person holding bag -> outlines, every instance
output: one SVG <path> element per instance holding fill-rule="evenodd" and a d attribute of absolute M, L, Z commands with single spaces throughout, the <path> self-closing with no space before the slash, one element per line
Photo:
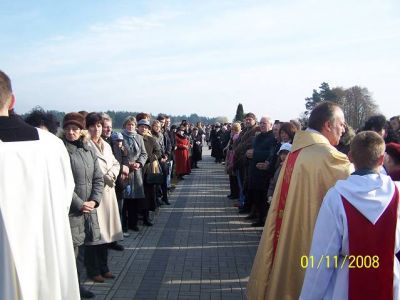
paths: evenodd
<path fill-rule="evenodd" d="M 150 129 L 150 123 L 146 118 L 138 120 L 138 132 L 143 138 L 144 143 L 148 157 L 144 167 L 144 173 L 145 179 L 144 184 L 145 200 L 145 204 L 142 209 L 143 211 L 143 224 L 146 226 L 153 226 L 149 219 L 149 211 L 155 211 L 156 207 L 156 194 L 155 185 L 147 180 L 149 175 L 154 174 L 151 170 L 153 162 L 158 162 L 158 160 L 161 156 L 161 151 L 160 147 L 155 138 L 151 136 Z"/>

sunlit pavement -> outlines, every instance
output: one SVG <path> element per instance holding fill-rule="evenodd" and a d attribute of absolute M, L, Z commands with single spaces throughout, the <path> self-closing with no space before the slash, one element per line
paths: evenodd
<path fill-rule="evenodd" d="M 109 250 L 109 265 L 111 270 L 117 277 L 101 284 L 86 280 L 85 285 L 96 294 L 97 299 L 245 299 L 245 290 L 252 264 L 260 237 L 262 228 L 252 228 L 249 221 L 244 220 L 244 216 L 237 214 L 237 208 L 233 207 L 234 201 L 225 197 L 229 192 L 228 179 L 223 165 L 215 164 L 208 150 L 204 147 L 203 161 L 199 163 L 200 169 L 196 169 L 178 184 L 170 199 L 171 205 L 161 207 L 154 217 L 154 227 L 141 227 L 140 233 L 132 232 L 130 237 L 120 243 L 126 247 L 123 252 Z"/>

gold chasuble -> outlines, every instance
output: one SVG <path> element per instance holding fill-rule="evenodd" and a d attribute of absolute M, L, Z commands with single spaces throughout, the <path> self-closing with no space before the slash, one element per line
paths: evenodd
<path fill-rule="evenodd" d="M 247 289 L 248 300 L 268 299 L 275 300 L 286 300 L 299 298 L 306 270 L 301 267 L 301 257 L 309 254 L 315 222 L 324 196 L 337 180 L 347 178 L 353 169 L 346 155 L 336 150 L 322 134 L 314 131 L 298 131 L 295 136 L 291 152 L 281 170 L 256 256 L 253 265 Z"/>

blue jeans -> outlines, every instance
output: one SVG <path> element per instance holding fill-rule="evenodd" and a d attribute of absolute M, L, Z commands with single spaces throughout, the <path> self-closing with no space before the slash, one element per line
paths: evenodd
<path fill-rule="evenodd" d="M 239 208 L 243 208 L 245 204 L 246 200 L 245 196 L 244 191 L 243 183 L 241 179 L 242 179 L 243 174 L 241 174 L 240 170 L 237 170 L 236 174 L 238 182 L 239 188 L 239 204 L 240 204 Z"/>

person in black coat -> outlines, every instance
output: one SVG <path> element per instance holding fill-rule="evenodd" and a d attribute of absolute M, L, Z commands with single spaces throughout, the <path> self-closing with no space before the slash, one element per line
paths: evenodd
<path fill-rule="evenodd" d="M 203 144 L 202 143 L 203 139 L 202 134 L 201 136 L 197 127 L 194 127 L 192 131 L 192 140 L 193 144 L 192 153 L 192 159 L 191 164 L 192 162 L 192 168 L 198 168 L 198 161 L 202 160 L 202 148 Z"/>
<path fill-rule="evenodd" d="M 223 160 L 223 151 L 224 133 L 221 129 L 221 127 L 220 123 L 216 123 L 210 137 L 212 151 L 211 156 L 215 158 L 215 162 L 220 164 Z"/>
<path fill-rule="evenodd" d="M 128 183 L 129 169 L 129 161 L 127 149 L 123 146 L 123 135 L 119 132 L 112 132 L 110 137 L 112 150 L 115 157 L 120 164 L 120 172 L 116 180 L 115 190 L 118 203 L 118 206 L 121 217 L 121 223 L 123 230 L 123 234 L 125 238 L 130 236 L 126 223 L 124 214 L 122 212 L 123 205 L 124 191 Z M 112 249 L 120 251 L 124 249 L 123 246 L 115 242 L 115 244 L 111 246 Z"/>
<path fill-rule="evenodd" d="M 246 155 L 249 160 L 248 185 L 247 197 L 253 207 L 252 214 L 248 216 L 248 220 L 258 215 L 258 221 L 251 225 L 255 227 L 264 226 L 267 209 L 267 194 L 269 182 L 274 174 L 274 164 L 276 157 L 276 151 L 275 151 L 277 142 L 272 131 L 272 123 L 270 118 L 266 117 L 262 117 L 259 122 L 260 130 L 261 131 L 255 138 L 253 142 L 253 148 L 247 151 Z"/>

